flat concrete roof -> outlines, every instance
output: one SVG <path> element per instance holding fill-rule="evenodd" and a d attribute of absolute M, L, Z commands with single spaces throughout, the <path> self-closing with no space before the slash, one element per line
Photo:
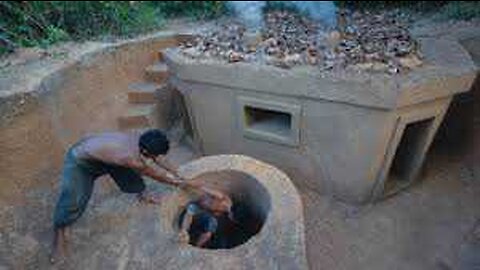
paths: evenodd
<path fill-rule="evenodd" d="M 450 96 L 454 94 L 468 91 L 476 75 L 477 69 L 468 52 L 456 41 L 445 39 L 419 38 L 419 42 L 424 64 L 408 72 L 393 75 L 379 72 L 345 70 L 341 72 L 326 72 L 310 66 L 299 66 L 287 70 L 272 66 L 250 63 L 228 63 L 224 61 L 212 59 L 193 59 L 181 54 L 178 48 L 165 50 L 165 58 L 172 75 L 180 80 L 276 94 L 281 95 L 333 101 L 355 105 L 389 110 Z"/>

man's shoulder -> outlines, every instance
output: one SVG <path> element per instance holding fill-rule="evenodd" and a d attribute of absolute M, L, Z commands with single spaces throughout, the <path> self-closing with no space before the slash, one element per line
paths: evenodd
<path fill-rule="evenodd" d="M 188 203 L 186 208 L 188 213 L 192 214 L 196 215 L 194 214 L 199 214 L 201 212 L 201 208 L 200 207 L 197 203 L 198 202 L 190 202 Z"/>
<path fill-rule="evenodd" d="M 186 207 L 187 210 L 190 214 L 197 215 L 204 217 L 214 217 L 210 212 L 203 209 L 198 202 L 194 201 L 193 202 L 189 202 Z"/>

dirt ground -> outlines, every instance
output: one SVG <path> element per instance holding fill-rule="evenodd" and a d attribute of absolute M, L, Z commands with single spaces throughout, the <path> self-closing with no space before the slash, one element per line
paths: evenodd
<path fill-rule="evenodd" d="M 476 267 L 480 267 L 480 249 L 478 232 L 480 225 L 480 178 L 474 175 L 472 170 L 464 165 L 461 159 L 431 155 L 426 165 L 425 176 L 419 184 L 400 194 L 377 204 L 358 208 L 345 205 L 325 198 L 307 190 L 300 190 L 305 206 L 307 253 L 311 269 L 479 269 L 473 268 L 471 260 L 476 259 Z M 462 264 L 470 265 L 469 267 L 461 268 Z M 470 258 L 473 253 L 476 257 Z"/>
<path fill-rule="evenodd" d="M 463 158 L 433 154 L 427 160 L 424 176 L 419 184 L 398 195 L 374 205 L 354 207 L 329 199 L 314 192 L 298 187 L 304 203 L 307 251 L 307 258 L 311 269 L 478 269 L 480 256 L 480 178 L 463 162 Z M 124 247 L 119 247 L 118 239 L 123 239 L 133 231 L 143 231 L 133 238 L 139 241 L 149 238 L 154 242 L 156 237 L 146 232 L 156 231 L 155 206 L 140 207 L 128 194 L 121 194 L 109 179 L 102 179 L 96 184 L 94 196 L 84 216 L 72 231 L 75 247 L 76 258 L 97 263 L 84 265 L 104 265 L 105 261 L 110 261 L 107 265 L 120 266 L 122 261 L 116 252 L 133 256 L 144 251 L 153 254 L 147 247 L 153 243 L 134 244 L 139 250 L 130 245 L 126 252 Z M 56 188 L 52 190 L 30 190 L 31 200 L 20 209 L 11 209 L 16 230 L 9 232 L 3 232 L 0 237 L 7 245 L 0 249 L 0 265 L 8 269 L 41 269 L 50 268 L 47 259 L 50 233 L 47 222 L 56 197 Z M 188 147 L 180 145 L 174 148 L 170 157 L 178 165 L 195 157 Z M 29 223 L 32 216 L 47 221 L 41 226 Z M 159 192 L 169 192 L 158 185 L 149 182 L 150 188 Z M 103 255 L 112 251 L 111 257 Z"/>

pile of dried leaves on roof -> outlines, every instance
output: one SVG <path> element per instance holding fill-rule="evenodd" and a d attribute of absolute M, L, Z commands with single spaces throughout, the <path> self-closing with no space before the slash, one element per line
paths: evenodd
<path fill-rule="evenodd" d="M 240 23 L 234 21 L 220 25 L 181 45 L 181 50 L 184 55 L 193 58 L 213 58 L 222 59 L 229 63 L 242 62 L 248 62 L 272 65 L 283 68 L 291 68 L 298 65 L 308 65 L 315 66 L 324 71 L 339 69 L 370 70 L 393 74 L 406 71 L 422 64 L 417 43 L 411 36 L 404 20 L 399 12 L 386 12 L 378 14 L 355 12 L 350 13 L 343 11 L 338 12 L 336 29 L 326 29 L 320 23 L 298 13 L 289 11 L 272 11 L 264 15 L 263 24 L 253 31 L 248 29 Z"/>

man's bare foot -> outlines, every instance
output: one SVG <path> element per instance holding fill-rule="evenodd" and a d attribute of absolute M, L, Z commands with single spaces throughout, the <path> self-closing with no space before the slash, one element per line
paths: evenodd
<path fill-rule="evenodd" d="M 66 255 L 60 253 L 64 253 L 62 250 L 61 252 L 59 248 L 52 248 L 52 250 L 49 257 L 49 260 L 51 264 L 55 264 L 63 259 L 65 256 Z"/>
<path fill-rule="evenodd" d="M 143 192 L 138 195 L 138 198 L 141 203 L 153 204 L 157 204 L 158 205 L 162 203 L 162 198 L 164 197 L 160 194 L 156 194 L 147 192 Z"/>
<path fill-rule="evenodd" d="M 66 256 L 68 252 L 66 234 L 66 229 L 64 228 L 58 228 L 54 230 L 54 235 L 52 245 L 52 249 L 49 260 L 53 264 L 64 259 Z"/>

